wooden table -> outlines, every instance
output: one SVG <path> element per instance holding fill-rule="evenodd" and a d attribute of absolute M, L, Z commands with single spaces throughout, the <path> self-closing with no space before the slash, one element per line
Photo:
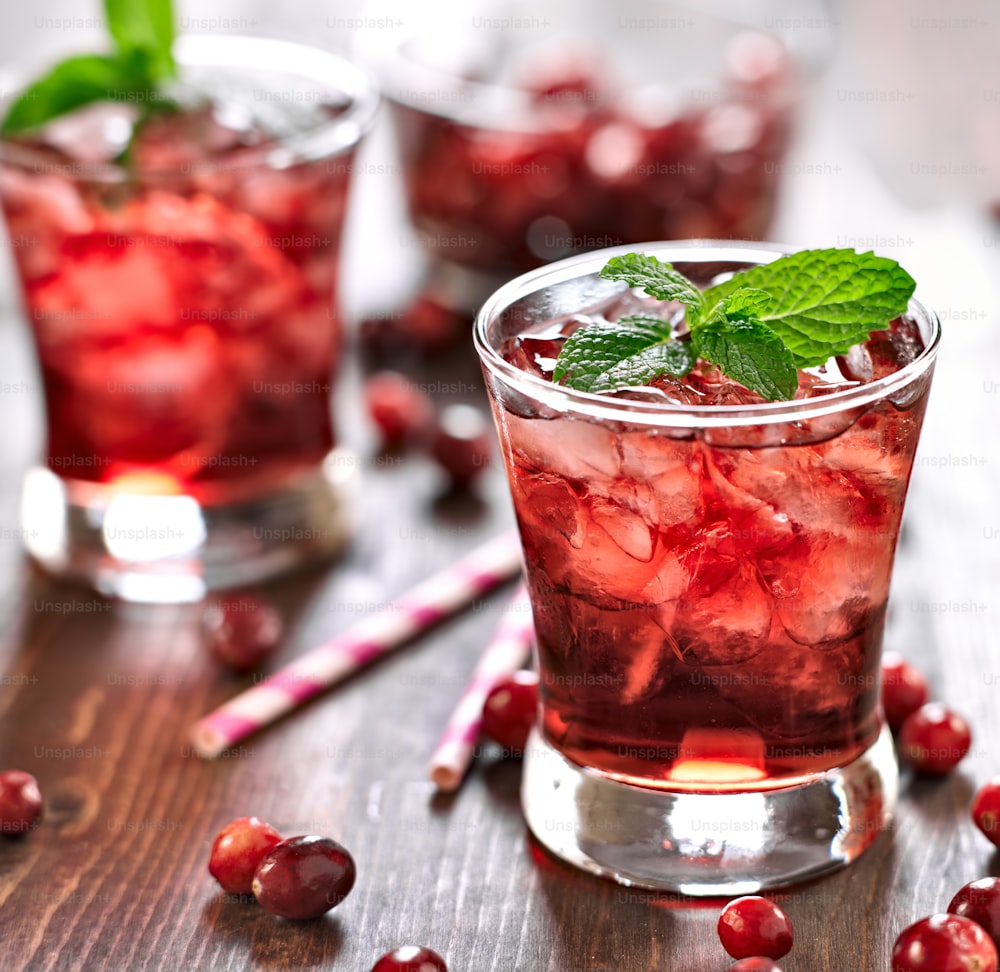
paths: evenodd
<path fill-rule="evenodd" d="M 38 446 L 37 385 L 13 322 L 4 322 L 1 381 L 26 383 L 21 392 L 0 395 L 0 422 L 17 431 L 0 458 L 0 767 L 22 767 L 38 776 L 46 797 L 45 823 L 24 840 L 0 842 L 0 967 L 4 970 L 183 970 L 326 969 L 366 972 L 379 954 L 403 943 L 427 944 L 446 956 L 451 972 L 713 972 L 729 966 L 714 930 L 720 905 L 631 890 L 580 873 L 551 858 L 527 835 L 518 806 L 519 766 L 486 750 L 457 795 L 437 796 L 423 771 L 438 734 L 503 609 L 503 590 L 267 731 L 208 763 L 193 755 L 187 738 L 191 722 L 251 682 L 226 675 L 207 656 L 197 637 L 198 608 L 111 604 L 41 578 L 23 562 L 17 532 L 16 484 Z M 937 695 L 966 713 L 975 731 L 974 750 L 957 773 L 936 782 L 906 777 L 894 826 L 850 870 L 776 896 L 796 924 L 796 946 L 782 965 L 786 972 L 886 972 L 892 940 L 909 921 L 945 908 L 955 890 L 971 879 L 1000 871 L 1000 860 L 968 819 L 974 787 L 998 770 L 1000 651 L 997 638 L 1000 468 L 1000 316 L 997 312 L 998 231 L 977 214 L 909 215 L 881 195 L 844 193 L 846 209 L 814 201 L 808 181 L 792 181 L 778 236 L 792 242 L 836 245 L 841 234 L 902 233 L 895 255 L 913 269 L 928 300 L 941 306 L 948 331 L 907 509 L 886 643 L 922 665 Z M 438 474 L 425 459 L 380 463 L 358 407 L 356 370 L 340 387 L 342 423 L 363 461 L 365 487 L 355 542 L 341 562 L 269 586 L 290 627 L 279 661 L 291 658 L 512 523 L 501 470 L 489 469 L 475 496 L 441 502 Z M 227 901 L 207 872 L 208 848 L 221 825 L 245 813 L 260 815 L 287 834 L 314 832 L 333 836 L 350 848 L 358 863 L 358 884 L 344 903 L 324 919 L 297 925 L 273 918 L 256 907 Z M 465 361 L 465 396 L 476 400 L 482 388 L 475 366 Z"/>

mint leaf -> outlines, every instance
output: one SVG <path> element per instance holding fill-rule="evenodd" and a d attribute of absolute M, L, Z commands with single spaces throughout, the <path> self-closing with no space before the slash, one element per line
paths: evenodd
<path fill-rule="evenodd" d="M 721 309 L 723 316 L 729 319 L 740 319 L 745 316 L 758 320 L 772 302 L 771 294 L 759 289 L 748 288 L 738 290 L 726 298 L 717 305 Z"/>
<path fill-rule="evenodd" d="M 688 341 L 670 340 L 654 344 L 639 352 L 622 359 L 597 378 L 587 390 L 593 393 L 604 393 L 651 384 L 655 379 L 664 374 L 680 377 L 686 374 L 696 365 L 697 357 Z"/>
<path fill-rule="evenodd" d="M 607 392 L 649 383 L 663 373 L 682 375 L 690 371 L 696 360 L 689 343 L 673 339 L 667 322 L 656 318 L 632 317 L 613 323 L 598 323 L 579 329 L 566 340 L 559 354 L 552 379 L 576 390 L 596 393 Z"/>
<path fill-rule="evenodd" d="M 802 251 L 736 274 L 731 279 L 704 292 L 705 305 L 712 308 L 709 319 L 723 300 L 749 288 L 766 292 L 771 302 L 756 311 L 755 316 L 777 334 L 792 353 L 799 368 L 815 366 L 865 340 L 872 331 L 886 328 L 890 321 L 904 312 L 915 287 L 912 277 L 893 260 L 876 256 L 870 252 L 859 254 L 845 248 Z"/>
<path fill-rule="evenodd" d="M 71 57 L 59 63 L 40 79 L 28 86 L 13 102 L 0 127 L 0 134 L 9 135 L 34 129 L 57 117 L 92 103 L 102 101 L 127 100 L 141 104 L 147 114 L 153 105 L 167 101 L 156 93 L 159 83 L 177 74 L 172 49 L 175 34 L 171 0 L 105 0 L 104 6 L 108 29 L 117 50 L 111 55 L 82 55 Z"/>
<path fill-rule="evenodd" d="M 765 324 L 749 318 L 726 318 L 714 320 L 701 327 L 694 333 L 693 340 L 700 358 L 719 367 L 724 374 L 771 401 L 792 399 L 798 386 L 798 375 L 794 357 L 778 335 Z"/>
<path fill-rule="evenodd" d="M 653 298 L 663 300 L 676 300 L 700 312 L 704 302 L 703 294 L 693 283 L 668 264 L 660 261 L 654 257 L 637 253 L 631 253 L 611 258 L 600 272 L 600 276 L 606 279 L 624 281 L 631 287 L 640 287 Z"/>
<path fill-rule="evenodd" d="M 105 0 L 104 5 L 109 31 L 119 52 L 124 55 L 134 51 L 143 51 L 147 56 L 149 77 L 159 80 L 172 77 L 176 72 L 172 51 L 175 34 L 174 20 L 170 0 Z"/>
<path fill-rule="evenodd" d="M 70 58 L 58 64 L 43 77 L 25 89 L 13 103 L 0 128 L 0 132 L 6 135 L 33 129 L 58 116 L 93 102 L 149 92 L 146 80 L 134 76 L 130 69 L 116 58 L 100 55 L 83 55 Z"/>

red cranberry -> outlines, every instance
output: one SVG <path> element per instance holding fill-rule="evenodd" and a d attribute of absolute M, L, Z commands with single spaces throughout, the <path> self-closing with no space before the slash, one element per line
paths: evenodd
<path fill-rule="evenodd" d="M 403 946 L 383 955 L 372 968 L 370 972 L 447 972 L 447 967 L 443 959 L 435 952 L 427 948 L 414 946 Z"/>
<path fill-rule="evenodd" d="M 422 353 L 429 354 L 443 350 L 466 338 L 470 325 L 470 315 L 448 308 L 436 300 L 432 292 L 428 291 L 417 296 L 405 311 L 400 322 L 400 330 L 406 342 Z"/>
<path fill-rule="evenodd" d="M 434 408 L 431 398 L 402 374 L 392 371 L 380 371 L 370 376 L 364 383 L 363 395 L 368 413 L 380 432 L 383 446 L 389 448 L 398 446 L 422 431 L 433 422 Z"/>
<path fill-rule="evenodd" d="M 776 904 L 760 896 L 745 896 L 729 902 L 722 911 L 717 928 L 720 939 L 727 952 L 735 958 L 767 957 L 774 959 L 781 958 L 791 949 L 793 941 L 793 929 L 790 919 Z"/>
<path fill-rule="evenodd" d="M 940 703 L 928 703 L 906 718 L 899 731 L 898 750 L 900 759 L 921 773 L 933 775 L 943 775 L 955 767 L 968 752 L 971 745 L 971 731 L 963 718 Z"/>
<path fill-rule="evenodd" d="M 226 892 L 234 894 L 251 894 L 255 871 L 268 852 L 283 839 L 281 834 L 267 823 L 254 816 L 235 819 L 220 831 L 212 846 L 209 862 L 209 871 Z"/>
<path fill-rule="evenodd" d="M 43 813 L 43 800 L 39 786 L 34 776 L 22 770 L 8 770 L 0 773 L 0 832 L 7 836 L 20 836 L 36 826 Z"/>
<path fill-rule="evenodd" d="M 534 671 L 518 671 L 500 679 L 491 690 L 484 703 L 481 728 L 484 733 L 505 748 L 523 754 L 529 734 L 537 718 L 539 676 Z"/>
<path fill-rule="evenodd" d="M 739 960 L 729 967 L 729 972 L 782 972 L 779 966 L 773 962 L 770 958 L 762 957 L 750 957 Z"/>
<path fill-rule="evenodd" d="M 927 684 L 922 674 L 899 654 L 894 652 L 885 652 L 881 665 L 881 697 L 886 720 L 893 731 L 897 731 L 907 717 L 926 703 L 928 696 Z"/>
<path fill-rule="evenodd" d="M 492 430 L 481 411 L 470 405 L 457 404 L 447 406 L 441 413 L 437 428 L 431 436 L 429 447 L 430 454 L 448 474 L 454 487 L 465 488 L 484 471 L 490 460 L 492 451 Z"/>
<path fill-rule="evenodd" d="M 971 813 L 974 823 L 993 844 L 1000 847 L 1000 775 L 988 780 L 977 792 L 972 803 Z"/>
<path fill-rule="evenodd" d="M 949 913 L 968 918 L 981 926 L 996 946 L 1000 947 L 1000 877 L 986 877 L 965 885 L 954 896 L 947 909 Z"/>
<path fill-rule="evenodd" d="M 892 951 L 892 972 L 997 972 L 998 958 L 996 948 L 984 930 L 972 920 L 954 914 L 938 914 L 923 919 L 905 928 L 897 938 Z"/>
<path fill-rule="evenodd" d="M 259 595 L 243 593 L 227 595 L 208 605 L 203 614 L 202 625 L 206 642 L 214 655 L 236 673 L 248 672 L 259 666 L 276 647 L 281 638 L 283 626 L 281 618 L 275 607 Z"/>
<path fill-rule="evenodd" d="M 288 919 L 305 920 L 318 917 L 339 904 L 351 891 L 357 875 L 353 856 L 341 845 L 330 838 L 308 835 L 289 838 L 275 845 L 260 862 L 252 883 L 252 890 L 261 906 L 272 913 Z"/>

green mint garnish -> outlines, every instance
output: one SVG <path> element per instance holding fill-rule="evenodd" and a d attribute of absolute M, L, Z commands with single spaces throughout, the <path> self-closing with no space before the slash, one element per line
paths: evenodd
<path fill-rule="evenodd" d="M 851 250 L 827 249 L 802 251 L 738 273 L 725 282 L 702 291 L 670 265 L 646 255 L 633 253 L 611 259 L 601 272 L 602 277 L 625 282 L 660 300 L 675 300 L 685 305 L 686 334 L 676 334 L 669 321 L 649 315 L 582 327 L 566 340 L 557 360 L 552 379 L 576 390 L 605 393 L 651 383 L 659 375 L 684 376 L 700 359 L 718 367 L 724 374 L 771 401 L 792 399 L 798 384 L 797 368 L 818 366 L 882 329 L 905 311 L 915 287 L 913 279 L 893 260 Z"/>
<path fill-rule="evenodd" d="M 756 288 L 767 293 L 772 301 L 758 314 L 758 319 L 776 333 L 792 352 L 799 367 L 810 367 L 823 364 L 832 356 L 845 353 L 853 345 L 865 340 L 872 331 L 885 329 L 892 319 L 905 312 L 916 283 L 894 260 L 848 249 L 823 249 L 802 251 L 736 274 L 729 280 L 704 292 L 703 296 L 706 308 L 745 288 Z"/>
<path fill-rule="evenodd" d="M 663 373 L 686 374 L 696 363 L 690 344 L 673 339 L 668 325 L 661 319 L 648 317 L 626 317 L 613 324 L 596 324 L 580 329 L 567 339 L 557 359 L 553 379 L 578 390 L 600 393 L 646 384 Z"/>
<path fill-rule="evenodd" d="M 175 30 L 171 0 L 104 0 L 104 14 L 114 46 L 112 54 L 73 56 L 59 63 L 44 76 L 25 89 L 12 104 L 0 128 L 0 134 L 9 135 L 34 129 L 61 115 L 94 102 L 123 100 L 140 105 L 146 114 L 164 101 L 160 86 L 177 74 L 172 52 Z"/>

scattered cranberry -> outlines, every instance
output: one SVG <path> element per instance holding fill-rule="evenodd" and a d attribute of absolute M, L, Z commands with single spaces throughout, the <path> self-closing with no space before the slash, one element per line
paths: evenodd
<path fill-rule="evenodd" d="M 484 733 L 505 748 L 523 754 L 529 734 L 537 718 L 538 694 L 538 674 L 532 671 L 518 671 L 500 679 L 491 690 L 484 703 L 481 729 Z"/>
<path fill-rule="evenodd" d="M 886 719 L 891 729 L 896 732 L 908 715 L 916 711 L 927 702 L 928 692 L 926 681 L 921 673 L 896 652 L 886 652 L 883 657 L 881 667 L 881 697 Z"/>
<path fill-rule="evenodd" d="M 906 718 L 900 728 L 898 744 L 899 758 L 919 772 L 932 775 L 943 775 L 955 767 L 968 752 L 971 744 L 971 731 L 963 718 L 940 703 L 928 703 Z"/>
<path fill-rule="evenodd" d="M 774 959 L 781 958 L 791 949 L 793 941 L 793 929 L 790 919 L 776 904 L 760 896 L 745 896 L 729 902 L 722 911 L 717 928 L 720 939 L 726 951 L 735 958 L 767 957 Z"/>
<path fill-rule="evenodd" d="M 415 355 L 429 359 L 443 351 L 456 346 L 466 339 L 471 323 L 472 313 L 449 308 L 440 302 L 440 296 L 436 294 L 430 285 L 427 290 L 416 295 L 409 305 L 400 310 L 363 319 L 358 326 L 362 348 L 377 361 L 395 361 Z"/>
<path fill-rule="evenodd" d="M 442 409 L 437 428 L 430 437 L 429 448 L 430 454 L 448 474 L 453 485 L 458 488 L 465 488 L 482 473 L 490 461 L 492 450 L 492 430 L 487 420 L 479 409 L 469 405 L 453 404 Z"/>
<path fill-rule="evenodd" d="M 220 831 L 212 846 L 209 862 L 209 871 L 226 892 L 234 894 L 251 894 L 255 871 L 262 860 L 271 849 L 282 840 L 281 834 L 267 823 L 254 816 L 235 819 Z"/>
<path fill-rule="evenodd" d="M 984 930 L 972 920 L 954 914 L 938 914 L 918 921 L 904 929 L 897 938 L 892 951 L 892 972 L 997 972 L 998 958 L 996 948 Z"/>
<path fill-rule="evenodd" d="M 779 966 L 773 962 L 770 958 L 762 957 L 750 957 L 739 960 L 729 967 L 729 972 L 782 972 Z"/>
<path fill-rule="evenodd" d="M 972 882 L 962 887 L 953 898 L 947 909 L 949 913 L 967 918 L 979 924 L 999 949 L 1000 947 L 1000 877 L 987 877 Z"/>
<path fill-rule="evenodd" d="M 971 813 L 974 823 L 993 844 L 1000 847 L 1000 775 L 988 780 L 977 792 L 972 803 Z"/>
<path fill-rule="evenodd" d="M 275 607 L 259 595 L 244 593 L 229 595 L 209 604 L 203 613 L 202 626 L 206 642 L 214 655 L 235 672 L 241 673 L 249 671 L 259 666 L 276 647 L 281 637 L 283 627 L 281 618 Z"/>
<path fill-rule="evenodd" d="M 447 972 L 447 967 L 443 959 L 435 952 L 427 948 L 414 946 L 403 946 L 383 955 L 372 968 L 370 972 Z"/>
<path fill-rule="evenodd" d="M 427 355 L 447 349 L 467 337 L 472 315 L 444 306 L 430 284 L 427 289 L 418 294 L 401 315 L 399 330 L 403 339 L 416 350 Z"/>
<path fill-rule="evenodd" d="M 364 383 L 363 394 L 368 413 L 380 432 L 383 446 L 387 448 L 397 447 L 414 437 L 432 424 L 434 416 L 434 407 L 431 398 L 402 374 L 392 371 L 380 371 L 370 376 Z"/>
<path fill-rule="evenodd" d="M 275 845 L 260 862 L 252 883 L 252 890 L 261 906 L 272 913 L 288 919 L 305 920 L 318 917 L 339 904 L 351 892 L 356 876 L 355 862 L 346 848 L 330 838 L 309 835 L 289 838 Z"/>
<path fill-rule="evenodd" d="M 0 832 L 7 836 L 16 836 L 21 835 L 34 828 L 43 814 L 43 800 L 39 786 L 34 776 L 22 770 L 8 770 L 0 773 Z"/>

